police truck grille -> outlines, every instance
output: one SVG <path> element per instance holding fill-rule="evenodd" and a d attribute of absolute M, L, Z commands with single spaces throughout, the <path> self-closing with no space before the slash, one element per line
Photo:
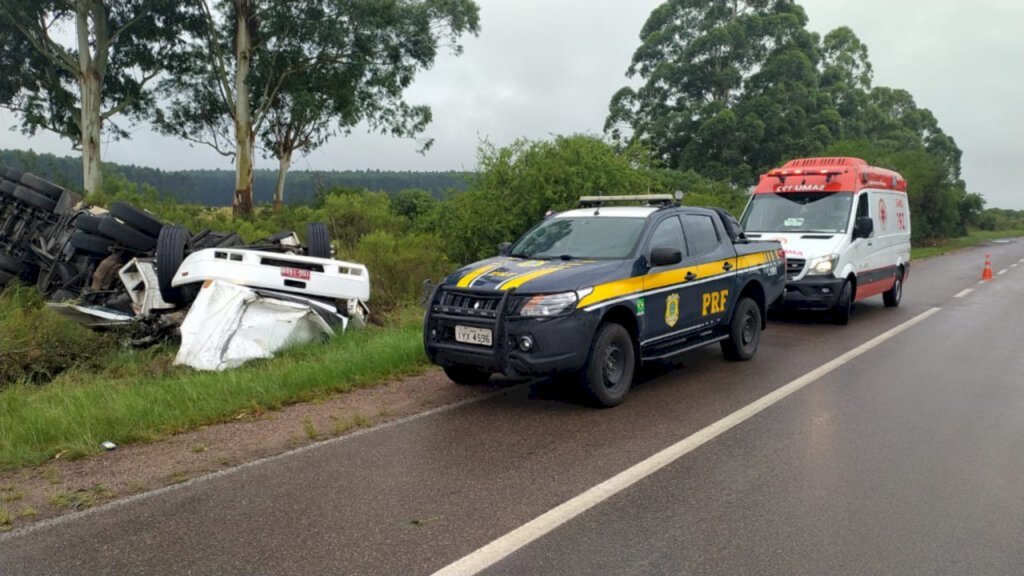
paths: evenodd
<path fill-rule="evenodd" d="M 490 292 L 478 292 L 461 290 L 457 291 L 451 290 L 442 293 L 435 311 L 451 315 L 484 318 L 496 318 L 503 294 Z"/>
<path fill-rule="evenodd" d="M 799 275 L 803 270 L 806 262 L 805 259 L 799 259 L 787 258 L 786 263 L 787 278 L 791 280 Z"/>

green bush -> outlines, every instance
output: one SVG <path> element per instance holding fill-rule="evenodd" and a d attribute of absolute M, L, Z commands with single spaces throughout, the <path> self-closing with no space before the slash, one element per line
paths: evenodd
<path fill-rule="evenodd" d="M 30 382 L 47 381 L 57 374 L 74 366 L 92 361 L 108 353 L 113 345 L 112 340 L 89 330 L 59 316 L 46 308 L 43 297 L 33 288 L 13 284 L 0 292 L 0 387 L 19 381 Z"/>
<path fill-rule="evenodd" d="M 423 292 L 423 281 L 428 278 L 436 281 L 449 272 L 452 266 L 445 256 L 443 244 L 438 237 L 426 234 L 395 235 L 387 231 L 379 230 L 361 237 L 354 251 L 353 259 L 367 266 L 371 280 L 371 305 L 374 310 L 387 311 L 399 305 L 418 301 Z"/>

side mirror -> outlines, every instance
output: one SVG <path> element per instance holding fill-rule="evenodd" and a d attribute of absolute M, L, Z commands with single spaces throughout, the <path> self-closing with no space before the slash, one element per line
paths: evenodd
<path fill-rule="evenodd" d="M 667 246 L 658 246 L 651 250 L 649 258 L 649 267 L 655 267 L 668 266 L 680 263 L 682 260 L 682 253 L 680 249 Z"/>
<path fill-rule="evenodd" d="M 861 238 L 869 238 L 873 233 L 873 220 L 869 217 L 860 217 L 856 219 L 853 232 L 853 239 L 855 240 Z"/>
<path fill-rule="evenodd" d="M 498 256 L 505 256 L 509 254 L 511 246 L 511 242 L 503 242 L 498 245 Z"/>

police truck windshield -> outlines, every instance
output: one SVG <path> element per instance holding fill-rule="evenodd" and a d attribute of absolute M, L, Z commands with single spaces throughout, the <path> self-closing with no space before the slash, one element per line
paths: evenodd
<path fill-rule="evenodd" d="M 520 239 L 512 248 L 510 254 L 515 257 L 541 259 L 621 259 L 627 257 L 632 251 L 646 220 L 642 218 L 618 217 L 597 217 L 554 218 L 547 220 Z"/>
<path fill-rule="evenodd" d="M 779 193 L 755 194 L 743 216 L 741 223 L 747 232 L 836 233 L 845 233 L 848 227 L 853 197 L 851 193 L 810 192 L 806 193 Z"/>

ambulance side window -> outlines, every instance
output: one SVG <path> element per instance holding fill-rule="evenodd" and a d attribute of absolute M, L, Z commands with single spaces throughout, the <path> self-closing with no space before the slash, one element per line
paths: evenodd
<path fill-rule="evenodd" d="M 681 225 L 679 220 L 675 215 L 664 220 L 655 228 L 648 245 L 648 252 L 655 247 L 669 247 L 678 248 L 684 256 L 687 252 L 686 245 Z"/>
<path fill-rule="evenodd" d="M 868 195 L 869 194 L 865 193 L 859 196 L 856 216 L 859 220 L 859 218 L 866 217 L 870 217 Z"/>

